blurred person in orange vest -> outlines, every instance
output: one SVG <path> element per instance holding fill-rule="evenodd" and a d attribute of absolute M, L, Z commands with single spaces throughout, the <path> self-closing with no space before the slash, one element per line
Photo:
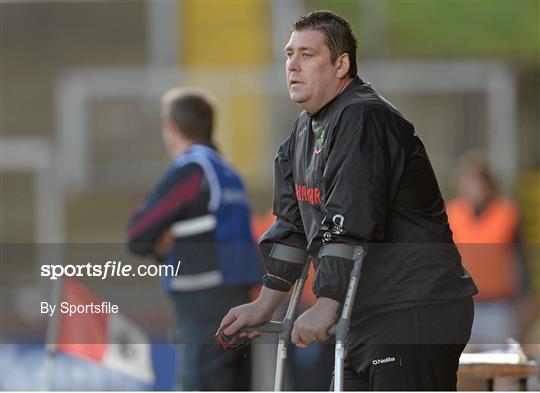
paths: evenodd
<path fill-rule="evenodd" d="M 518 311 L 525 308 L 528 290 L 528 275 L 520 239 L 520 213 L 517 205 L 511 200 L 500 195 L 484 154 L 479 151 L 469 151 L 461 158 L 457 170 L 458 197 L 449 203 L 447 210 L 454 241 L 458 246 L 462 256 L 462 263 L 472 276 L 479 289 L 479 294 L 475 296 L 475 315 L 470 344 L 505 344 L 508 337 L 521 338 L 523 317 Z"/>

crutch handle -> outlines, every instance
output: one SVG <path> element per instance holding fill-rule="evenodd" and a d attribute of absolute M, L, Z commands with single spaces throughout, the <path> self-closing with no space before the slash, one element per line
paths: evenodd
<path fill-rule="evenodd" d="M 268 333 L 277 334 L 281 333 L 283 329 L 283 325 L 282 322 L 274 321 L 270 321 L 268 322 L 260 325 L 254 326 L 246 326 L 242 328 L 241 328 L 239 332 L 248 332 L 258 331 L 262 333 Z"/>
<path fill-rule="evenodd" d="M 240 329 L 239 331 L 232 335 L 226 335 L 223 331 L 226 327 L 221 328 L 214 336 L 215 341 L 225 350 L 232 349 L 239 349 L 248 345 L 248 339 L 245 337 L 239 337 L 239 333 L 248 333 L 256 331 L 263 333 L 276 334 L 280 334 L 283 329 L 283 322 L 271 321 L 269 322 L 255 326 L 246 326 Z M 333 324 L 327 331 L 328 335 L 336 335 L 337 324 Z"/>
<path fill-rule="evenodd" d="M 246 326 L 242 328 L 237 332 L 232 335 L 225 335 L 224 330 L 228 325 L 221 328 L 218 331 L 214 336 L 214 340 L 225 350 L 232 349 L 237 349 L 242 348 L 248 345 L 248 339 L 245 337 L 239 337 L 239 333 L 247 333 L 257 331 L 264 333 L 268 333 L 277 334 L 281 333 L 283 326 L 281 322 L 274 321 L 270 321 L 261 325 L 255 326 Z"/>
<path fill-rule="evenodd" d="M 241 328 L 239 332 L 249 332 L 258 331 L 262 333 L 280 334 L 283 330 L 283 322 L 271 321 L 262 325 L 246 327 Z M 337 330 L 337 324 L 334 324 L 328 329 L 327 334 L 330 335 L 335 335 Z"/>

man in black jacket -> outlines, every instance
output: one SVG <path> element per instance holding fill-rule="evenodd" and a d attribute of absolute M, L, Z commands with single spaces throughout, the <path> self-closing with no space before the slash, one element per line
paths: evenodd
<path fill-rule="evenodd" d="M 443 200 L 427 154 L 412 125 L 389 103 L 357 76 L 356 55 L 356 40 L 348 22 L 331 12 L 317 11 L 300 18 L 293 25 L 291 37 L 285 48 L 287 79 L 290 98 L 304 110 L 296 120 L 291 136 L 280 146 L 275 163 L 274 212 L 278 220 L 259 241 L 268 272 L 259 299 L 231 309 L 222 322 L 226 334 L 232 334 L 244 326 L 257 325 L 267 320 L 301 273 L 306 253 L 316 257 L 317 269 L 313 289 L 318 301 L 296 320 L 292 334 L 293 343 L 302 348 L 327 339 L 327 329 L 335 323 L 344 300 L 353 263 L 351 259 L 326 252 L 329 247 L 364 246 L 367 250 L 351 319 L 345 374 L 345 390 L 455 390 L 459 356 L 469 338 L 473 315 L 472 295 L 476 293 L 476 286 L 462 266 L 448 223 Z"/>

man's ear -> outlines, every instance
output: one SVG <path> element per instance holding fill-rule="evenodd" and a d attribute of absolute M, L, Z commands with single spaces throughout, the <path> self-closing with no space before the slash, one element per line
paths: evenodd
<path fill-rule="evenodd" d="M 163 121 L 162 134 L 164 140 L 167 145 L 175 144 L 177 142 L 175 142 L 178 138 L 178 132 L 176 124 L 170 119 L 167 119 Z"/>
<path fill-rule="evenodd" d="M 336 71 L 337 73 L 337 77 L 341 79 L 342 78 L 346 76 L 349 72 L 350 68 L 350 61 L 349 54 L 347 53 L 343 53 L 337 58 L 336 63 L 337 67 Z"/>
<path fill-rule="evenodd" d="M 166 129 L 172 138 L 173 137 L 179 134 L 180 134 L 180 132 L 176 123 L 170 118 L 166 120 Z"/>

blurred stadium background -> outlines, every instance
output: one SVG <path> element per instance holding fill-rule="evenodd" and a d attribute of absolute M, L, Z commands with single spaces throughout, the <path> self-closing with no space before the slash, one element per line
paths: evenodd
<path fill-rule="evenodd" d="M 264 214 L 272 205 L 272 159 L 279 143 L 287 137 L 299 108 L 289 101 L 286 89 L 282 49 L 287 40 L 290 24 L 300 15 L 315 9 L 330 9 L 350 20 L 359 38 L 359 73 L 412 120 L 430 155 L 446 199 L 455 196 L 452 170 L 460 154 L 472 148 L 485 149 L 505 194 L 519 202 L 524 218 L 524 229 L 535 297 L 540 293 L 540 13 L 538 1 L 295 1 L 199 1 L 31 2 L 2 0 L 0 17 L 1 41 L 1 243 L 6 244 L 64 243 L 73 244 L 123 244 L 127 216 L 158 179 L 168 161 L 161 143 L 159 96 L 173 85 L 204 86 L 218 97 L 217 140 L 222 151 L 244 175 L 256 214 Z M 36 262 L 3 262 L 2 267 L 2 342 L 39 343 L 43 338 L 46 318 L 36 318 L 29 309 L 50 289 L 36 273 Z M 90 283 L 100 296 L 127 301 L 126 315 L 159 341 L 170 333 L 169 307 L 155 279 L 141 279 L 135 284 Z M 172 352 L 164 343 L 154 348 L 156 381 L 152 388 L 165 389 L 172 387 Z M 8 363 L 18 358 L 4 349 L 1 370 L 4 376 L 13 369 Z M 2 386 L 11 389 L 36 387 L 19 377 L 21 383 Z M 99 388 L 103 386 L 72 383 L 67 389 Z M 525 334 L 539 339 L 538 326 Z M 136 388 L 119 382 L 114 388 Z"/>

